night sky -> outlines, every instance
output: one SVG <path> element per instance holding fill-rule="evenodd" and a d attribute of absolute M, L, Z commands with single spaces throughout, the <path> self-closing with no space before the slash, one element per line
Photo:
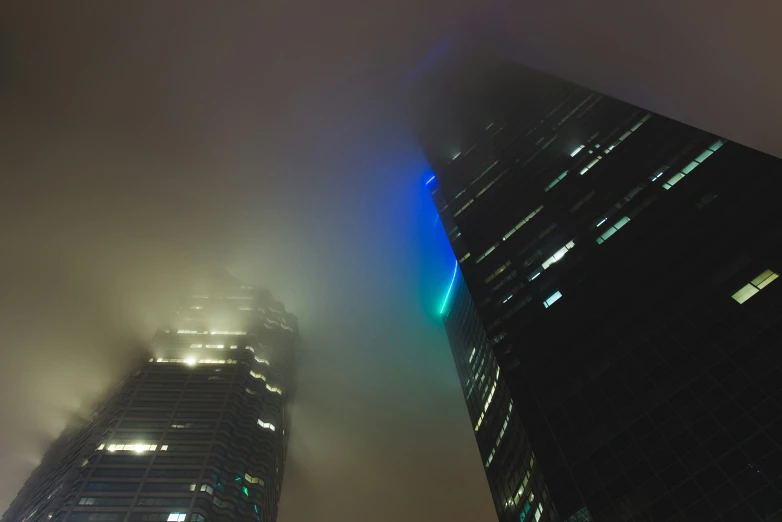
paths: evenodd
<path fill-rule="evenodd" d="M 779 4 L 755 0 L 756 8 L 726 0 L 688 3 L 663 1 L 644 6 L 613 0 L 600 4 L 569 1 L 543 3 L 464 0 L 210 2 L 145 2 L 41 3 L 16 0 L 0 7 L 0 229 L 3 239 L 0 323 L 3 332 L 0 400 L 0 510 L 8 504 L 68 417 L 111 385 L 176 304 L 176 293 L 200 268 L 218 263 L 253 285 L 269 288 L 300 320 L 302 353 L 280 522 L 361 520 L 470 522 L 496 519 L 438 312 L 454 261 L 422 181 L 428 170 L 401 109 L 407 81 L 433 51 L 451 39 L 480 34 L 518 60 L 777 155 L 782 152 L 782 75 L 777 68 Z"/>

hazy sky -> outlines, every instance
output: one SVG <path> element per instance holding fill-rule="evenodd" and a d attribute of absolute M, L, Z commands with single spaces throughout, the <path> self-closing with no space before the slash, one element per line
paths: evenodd
<path fill-rule="evenodd" d="M 476 522 L 495 518 L 445 337 L 437 314 L 452 262 L 421 179 L 427 168 L 399 110 L 405 80 L 430 51 L 451 37 L 476 31 L 488 35 L 517 59 L 779 155 L 782 151 L 782 80 L 776 64 L 779 45 L 776 28 L 782 5 L 755 0 L 755 7 L 726 0 L 637 4 L 614 0 L 601 3 L 452 0 L 165 2 L 31 2 L 18 0 L 0 6 L 0 267 L 4 276 L 0 294 L 3 361 L 0 370 L 0 504 L 4 509 L 70 413 L 113 381 L 127 359 L 171 311 L 175 290 L 202 263 L 221 263 L 251 283 L 268 288 L 298 316 L 304 345 L 280 522 L 364 520 Z"/>

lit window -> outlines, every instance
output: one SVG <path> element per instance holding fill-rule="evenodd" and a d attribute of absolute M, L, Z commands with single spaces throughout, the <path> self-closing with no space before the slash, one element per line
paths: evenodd
<path fill-rule="evenodd" d="M 511 401 L 509 404 L 508 412 L 505 419 L 495 444 L 496 449 L 500 446 L 501 442 L 511 418 L 511 414 L 513 405 Z"/>
<path fill-rule="evenodd" d="M 475 262 L 478 263 L 488 256 L 489 254 L 493 252 L 498 244 L 496 244 L 491 247 L 478 258 Z"/>
<path fill-rule="evenodd" d="M 777 274 L 771 270 L 766 270 L 756 277 L 749 283 L 732 295 L 732 298 L 740 304 L 744 302 L 764 288 L 773 281 L 778 278 L 778 274 Z"/>
<path fill-rule="evenodd" d="M 542 204 L 522 220 L 504 236 L 503 236 L 502 240 L 504 241 L 506 240 L 525 224 L 528 222 L 543 209 Z"/>
<path fill-rule="evenodd" d="M 183 522 L 185 521 L 186 513 L 172 513 L 168 515 L 167 521 L 170 522 Z"/>
<path fill-rule="evenodd" d="M 544 302 L 544 306 L 547 308 L 551 306 L 554 303 L 562 297 L 562 295 L 560 291 L 556 291 L 556 292 L 547 298 Z"/>
<path fill-rule="evenodd" d="M 469 252 L 461 258 L 459 260 L 460 265 L 462 263 L 471 256 Z"/>
<path fill-rule="evenodd" d="M 663 184 L 663 188 L 668 190 L 682 179 L 720 148 L 725 142 L 721 139 L 716 141 L 679 172 L 670 178 L 667 182 Z"/>
<path fill-rule="evenodd" d="M 530 501 L 526 501 L 522 510 L 520 514 L 520 522 L 524 522 L 527 516 L 531 509 L 531 506 Z"/>
<path fill-rule="evenodd" d="M 259 419 L 258 420 L 258 425 L 259 425 L 263 428 L 267 429 L 271 431 L 275 431 L 275 427 L 272 423 L 268 422 L 265 422 Z"/>
<path fill-rule="evenodd" d="M 469 206 L 474 202 L 474 199 L 470 199 L 467 203 L 462 206 L 453 216 L 453 217 L 457 217 L 459 215 Z"/>
<path fill-rule="evenodd" d="M 551 182 L 544 190 L 546 193 L 550 190 L 556 185 L 568 174 L 568 170 L 565 170 L 565 171 Z"/>
<path fill-rule="evenodd" d="M 572 157 L 575 157 L 584 147 L 584 145 L 580 145 L 570 153 L 571 158 Z"/>
<path fill-rule="evenodd" d="M 481 413 L 478 421 L 474 429 L 476 432 L 480 429 L 482 422 L 484 418 L 484 413 Z"/>
<path fill-rule="evenodd" d="M 492 387 L 484 406 L 484 412 L 486 412 L 492 401 L 494 394 L 496 390 L 496 382 L 494 382 Z"/>
<path fill-rule="evenodd" d="M 487 468 L 488 469 L 493 459 L 496 450 L 493 448 L 486 462 L 485 463 L 485 468 Z"/>
<path fill-rule="evenodd" d="M 267 384 L 266 387 L 267 390 L 281 395 L 282 394 L 282 390 L 276 387 L 271 386 Z"/>
<path fill-rule="evenodd" d="M 473 347 L 471 354 L 469 357 L 469 361 L 467 362 L 472 362 L 473 359 L 476 353 L 476 349 L 477 348 Z"/>
<path fill-rule="evenodd" d="M 571 241 L 561 248 L 552 256 L 548 259 L 542 264 L 542 268 L 545 270 L 554 263 L 555 263 L 562 259 L 567 252 L 574 247 L 574 243 L 575 242 Z"/>
<path fill-rule="evenodd" d="M 543 507 L 542 504 L 539 504 L 535 512 L 535 518 L 536 522 L 538 522 L 542 516 L 543 511 Z"/>
<path fill-rule="evenodd" d="M 598 156 L 589 163 L 583 168 L 581 170 L 579 175 L 583 175 L 602 159 L 602 156 Z"/>
<path fill-rule="evenodd" d="M 614 225 L 610 227 L 601 234 L 596 240 L 597 244 L 601 244 L 609 238 L 631 220 L 626 216 L 624 216 L 617 221 Z"/>

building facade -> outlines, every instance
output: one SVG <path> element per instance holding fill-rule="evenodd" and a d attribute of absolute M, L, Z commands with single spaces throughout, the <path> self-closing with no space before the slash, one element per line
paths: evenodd
<path fill-rule="evenodd" d="M 277 514 L 289 428 L 285 405 L 293 387 L 294 351 L 297 335 L 296 319 L 266 291 L 256 290 L 224 274 L 195 289 L 169 326 L 154 335 L 150 357 L 127 377 L 89 420 L 66 431 L 51 449 L 2 518 L 3 522 L 133 522 L 274 521 Z"/>
<path fill-rule="evenodd" d="M 488 476 L 500 520 L 743 520 L 767 520 L 782 513 L 782 286 L 774 282 L 782 267 L 782 215 L 776 197 L 782 187 L 782 160 L 640 108 L 523 67 L 505 63 L 466 87 L 442 92 L 428 108 L 420 141 L 434 173 L 425 178 L 457 258 L 458 273 L 443 315 L 484 461 Z M 496 388 L 508 396 L 486 405 L 486 380 L 477 398 L 469 385 L 481 376 L 470 360 L 473 349 L 496 361 Z M 517 416 L 522 443 L 501 436 L 505 415 Z M 537 477 L 538 491 L 522 486 L 527 470 Z M 554 506 L 537 511 L 546 489 Z M 531 511 L 524 512 L 525 498 L 534 493 Z M 516 453 L 533 454 L 534 467 Z M 467 300 L 474 302 L 475 313 L 465 313 Z"/>

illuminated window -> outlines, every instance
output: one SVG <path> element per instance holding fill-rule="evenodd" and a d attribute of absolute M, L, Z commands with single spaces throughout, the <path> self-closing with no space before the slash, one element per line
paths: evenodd
<path fill-rule="evenodd" d="M 494 394 L 496 390 L 496 382 L 493 384 L 490 392 L 484 406 L 484 412 L 486 412 L 492 401 Z"/>
<path fill-rule="evenodd" d="M 484 418 L 484 413 L 481 413 L 478 421 L 475 427 L 474 426 L 474 431 L 476 431 L 476 432 L 480 429 L 482 422 Z"/>
<path fill-rule="evenodd" d="M 528 222 L 543 209 L 543 206 L 541 205 L 533 211 L 527 216 L 522 220 L 503 237 L 502 240 L 505 241 L 519 229 Z"/>
<path fill-rule="evenodd" d="M 496 449 L 500 446 L 501 442 L 511 418 L 511 414 L 513 405 L 511 401 L 509 404 L 508 412 L 505 419 L 495 444 Z"/>
<path fill-rule="evenodd" d="M 260 484 L 261 486 L 265 485 L 265 481 L 262 479 L 258 477 L 254 477 L 246 473 L 244 478 L 247 482 L 255 484 Z"/>
<path fill-rule="evenodd" d="M 504 271 L 505 269 L 511 265 L 511 261 L 508 261 L 496 270 L 487 278 L 486 278 L 484 282 L 487 283 L 491 282 L 494 278 Z"/>
<path fill-rule="evenodd" d="M 778 274 L 770 270 L 766 270 L 756 277 L 749 283 L 732 295 L 732 298 L 739 303 L 743 303 L 758 292 L 779 277 Z"/>
<path fill-rule="evenodd" d="M 614 225 L 610 227 L 599 236 L 596 240 L 597 244 L 601 244 L 609 238 L 631 220 L 626 216 L 624 216 L 617 221 Z"/>
<path fill-rule="evenodd" d="M 544 306 L 547 308 L 551 306 L 554 303 L 562 297 L 562 295 L 560 291 L 556 291 L 556 292 L 547 298 L 544 302 Z"/>
<path fill-rule="evenodd" d="M 572 157 L 575 157 L 583 148 L 584 150 L 584 145 L 580 145 L 570 153 L 571 158 Z"/>
<path fill-rule="evenodd" d="M 520 522 L 524 522 L 527 516 L 531 509 L 531 505 L 529 501 L 526 501 L 523 508 L 520 513 Z"/>
<path fill-rule="evenodd" d="M 602 159 L 602 156 L 599 155 L 589 163 L 583 168 L 581 170 L 579 175 L 583 175 Z"/>
<path fill-rule="evenodd" d="M 670 178 L 663 184 L 663 188 L 668 190 L 682 179 L 698 166 L 720 148 L 721 148 L 725 141 L 720 139 L 713 143 L 710 147 L 705 150 L 679 172 Z"/>
<path fill-rule="evenodd" d="M 574 243 L 575 242 L 571 241 L 561 248 L 552 256 L 543 263 L 542 267 L 544 270 L 564 257 L 567 252 L 574 247 Z"/>
<path fill-rule="evenodd" d="M 487 468 L 488 469 L 493 459 L 496 450 L 493 448 L 486 462 L 485 463 L 485 468 Z"/>
<path fill-rule="evenodd" d="M 474 199 L 471 199 L 466 203 L 455 213 L 453 217 L 457 217 L 459 215 L 468 207 L 474 202 Z"/>
<path fill-rule="evenodd" d="M 539 504 L 535 512 L 535 518 L 536 522 L 538 522 L 542 516 L 543 511 L 543 507 L 542 504 Z"/>
<path fill-rule="evenodd" d="M 170 522 L 183 522 L 185 521 L 186 513 L 172 513 L 168 515 L 167 521 Z"/>
<path fill-rule="evenodd" d="M 649 179 L 652 181 L 656 181 L 658 179 L 667 171 L 669 167 L 667 165 L 663 165 L 663 166 L 656 170 Z"/>
<path fill-rule="evenodd" d="M 553 188 L 556 185 L 568 174 L 568 170 L 565 170 L 563 173 L 556 178 L 546 187 L 545 187 L 544 191 L 547 192 Z"/>
<path fill-rule="evenodd" d="M 460 265 L 462 263 L 471 256 L 469 252 L 461 258 L 459 260 Z"/>
<path fill-rule="evenodd" d="M 467 362 L 472 362 L 473 359 L 476 353 L 476 349 L 474 346 L 472 349 L 471 355 L 469 357 L 469 361 Z"/>
<path fill-rule="evenodd" d="M 478 258 L 475 262 L 476 264 L 483 260 L 487 256 L 495 250 L 496 246 L 498 246 L 498 243 L 497 243 L 491 247 Z"/>
<path fill-rule="evenodd" d="M 275 431 L 275 427 L 272 423 L 268 422 L 265 422 L 259 419 L 258 420 L 258 425 L 262 427 L 271 431 Z"/>

